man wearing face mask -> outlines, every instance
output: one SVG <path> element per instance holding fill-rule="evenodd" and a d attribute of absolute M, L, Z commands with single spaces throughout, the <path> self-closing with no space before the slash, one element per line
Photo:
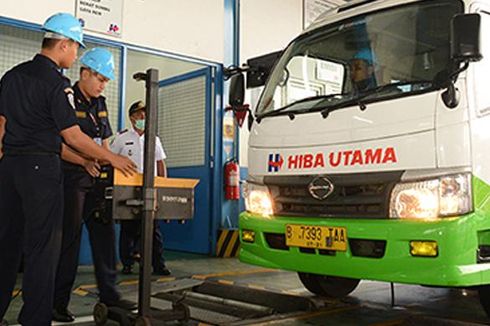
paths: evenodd
<path fill-rule="evenodd" d="M 144 148 L 145 110 L 145 106 L 143 102 L 139 101 L 132 104 L 129 110 L 129 117 L 131 122 L 132 128 L 121 131 L 115 138 L 111 146 L 112 151 L 128 157 L 133 160 L 137 167 L 138 173 L 143 173 L 144 161 Z M 138 244 L 141 231 L 141 220 L 121 220 L 120 255 L 123 266 L 122 274 L 131 274 L 134 261 L 138 251 Z M 152 257 L 153 274 L 158 275 L 170 275 L 170 271 L 166 268 L 163 256 L 163 245 L 162 236 L 156 219 L 154 220 L 154 227 Z M 164 160 L 166 156 L 159 137 L 156 137 L 156 146 L 155 151 L 156 169 L 155 174 L 162 177 L 166 177 L 167 173 Z"/>

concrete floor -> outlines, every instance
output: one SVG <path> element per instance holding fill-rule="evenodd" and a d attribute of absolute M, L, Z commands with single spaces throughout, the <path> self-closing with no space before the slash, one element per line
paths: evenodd
<path fill-rule="evenodd" d="M 264 289 L 278 293 L 285 293 L 310 298 L 315 304 L 315 310 L 284 314 L 240 323 L 250 325 L 342 325 L 459 325 L 486 324 L 490 323 L 479 303 L 477 293 L 472 291 L 455 290 L 395 284 L 395 306 L 391 306 L 391 297 L 390 284 L 377 282 L 363 281 L 351 295 L 341 300 L 326 300 L 311 294 L 303 288 L 295 273 L 265 269 L 240 263 L 237 259 L 222 259 L 196 255 L 170 252 L 166 254 L 168 267 L 172 270 L 172 277 L 154 277 L 152 289 L 156 291 L 175 279 L 188 278 L 213 280 L 247 287 Z M 79 270 L 70 308 L 77 316 L 76 325 L 94 325 L 91 317 L 93 306 L 96 302 L 96 291 L 92 267 L 81 266 Z M 137 274 L 119 276 L 120 289 L 125 298 L 137 300 Z M 12 325 L 16 323 L 16 318 L 22 304 L 21 294 L 14 298 L 6 316 L 7 321 Z M 160 300 L 152 300 L 157 306 L 166 307 Z M 198 325 L 198 321 L 190 321 L 187 325 Z M 16 288 L 20 290 L 20 278 Z"/>

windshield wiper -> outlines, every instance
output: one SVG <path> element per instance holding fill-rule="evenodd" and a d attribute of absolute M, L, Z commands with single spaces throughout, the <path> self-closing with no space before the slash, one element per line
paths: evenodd
<path fill-rule="evenodd" d="M 363 91 L 356 97 L 344 102 L 342 102 L 337 105 L 325 108 L 321 112 L 322 118 L 327 118 L 330 112 L 334 111 L 341 108 L 356 104 L 360 106 L 358 107 L 363 111 L 367 108 L 365 102 L 364 104 L 362 100 L 372 95 L 377 94 L 383 93 L 387 91 L 399 90 L 402 91 L 399 87 L 406 86 L 421 85 L 428 84 L 433 88 L 433 81 L 425 80 L 421 80 L 417 81 L 402 81 L 383 85 Z"/>
<path fill-rule="evenodd" d="M 256 119 L 259 124 L 263 118 L 267 117 L 276 116 L 285 114 L 289 114 L 290 118 L 294 120 L 294 113 L 303 112 L 307 112 L 308 110 L 303 109 L 299 110 L 293 110 L 287 111 L 292 107 L 302 103 L 318 100 L 324 100 L 332 98 L 341 96 L 345 96 L 345 94 L 331 94 L 329 95 L 320 95 L 304 98 L 289 104 L 276 110 L 270 111 L 263 114 L 257 116 Z"/>

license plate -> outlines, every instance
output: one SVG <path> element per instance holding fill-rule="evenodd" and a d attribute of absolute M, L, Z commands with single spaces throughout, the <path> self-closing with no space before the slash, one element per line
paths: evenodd
<path fill-rule="evenodd" d="M 286 245 L 296 247 L 313 248 L 340 251 L 347 251 L 347 235 L 346 228 L 340 227 L 330 227 L 318 226 L 300 225 L 288 224 L 286 227 Z"/>

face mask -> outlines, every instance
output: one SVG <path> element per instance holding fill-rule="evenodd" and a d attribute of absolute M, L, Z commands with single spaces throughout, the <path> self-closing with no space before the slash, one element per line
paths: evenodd
<path fill-rule="evenodd" d="M 140 120 L 135 120 L 135 128 L 139 129 L 140 130 L 144 130 L 145 128 L 145 120 L 143 119 L 138 119 Z"/>

